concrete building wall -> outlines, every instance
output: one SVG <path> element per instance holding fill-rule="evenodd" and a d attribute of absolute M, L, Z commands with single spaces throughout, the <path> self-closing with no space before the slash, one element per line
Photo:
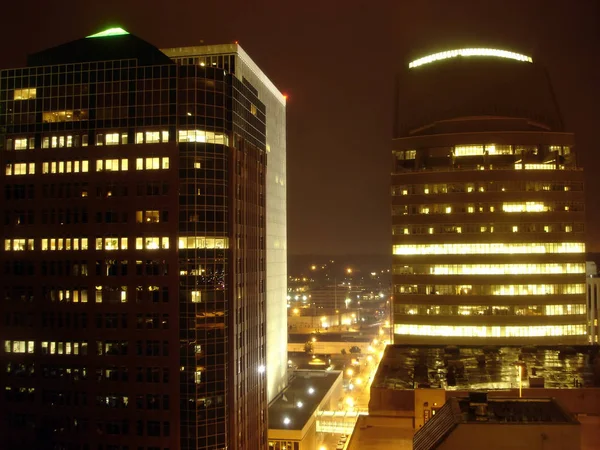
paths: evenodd
<path fill-rule="evenodd" d="M 588 276 L 586 279 L 586 290 L 587 310 L 588 316 L 587 315 L 588 330 L 588 343 L 591 344 L 598 345 L 600 337 L 600 329 L 599 325 L 600 313 L 600 303 L 598 294 L 600 290 L 600 278 L 596 275 L 592 277 Z"/>
<path fill-rule="evenodd" d="M 484 424 L 460 424 L 440 445 L 438 450 L 462 450 L 467 448 L 493 450 L 505 450 L 509 448 L 515 450 L 580 450 L 580 424 L 502 424 L 494 423 Z"/>

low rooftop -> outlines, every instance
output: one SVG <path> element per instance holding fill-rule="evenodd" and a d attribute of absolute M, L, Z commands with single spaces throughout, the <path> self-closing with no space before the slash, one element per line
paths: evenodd
<path fill-rule="evenodd" d="M 323 399 L 327 394 L 341 374 L 339 371 L 308 371 L 301 370 L 294 372 L 294 376 L 286 388 L 269 406 L 269 429 L 301 430 L 315 412 Z"/>
<path fill-rule="evenodd" d="M 543 381 L 545 388 L 564 388 L 593 387 L 598 385 L 598 376 L 594 377 L 593 362 L 598 351 L 590 347 L 575 348 L 571 347 L 470 347 L 418 346 L 388 345 L 372 383 L 372 387 L 403 390 L 418 387 L 444 388 L 448 390 L 490 390 L 516 388 L 518 383 L 518 372 L 517 365 L 523 365 L 523 387 L 534 387 L 534 380 Z"/>
<path fill-rule="evenodd" d="M 576 425 L 580 424 L 553 399 L 547 398 L 517 398 L 487 399 L 485 394 L 476 394 L 469 397 L 451 397 L 438 412 L 420 429 L 414 435 L 414 450 L 427 450 L 434 449 L 460 424 L 474 423 L 486 425 L 494 424 L 533 425 L 544 423 Z"/>

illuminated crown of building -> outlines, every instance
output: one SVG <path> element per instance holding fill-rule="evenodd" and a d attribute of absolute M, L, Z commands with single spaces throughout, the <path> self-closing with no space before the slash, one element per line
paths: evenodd
<path fill-rule="evenodd" d="M 409 68 L 414 68 L 423 65 L 446 59 L 458 57 L 483 56 L 487 56 L 510 59 L 519 61 L 533 63 L 532 57 L 504 50 L 484 48 L 465 48 L 446 51 L 429 55 L 413 61 L 409 63 Z"/>
<path fill-rule="evenodd" d="M 130 33 L 128 32 L 122 28 L 111 28 L 107 29 L 95 34 L 87 36 L 87 38 L 95 38 L 106 37 L 115 36 L 126 35 Z"/>

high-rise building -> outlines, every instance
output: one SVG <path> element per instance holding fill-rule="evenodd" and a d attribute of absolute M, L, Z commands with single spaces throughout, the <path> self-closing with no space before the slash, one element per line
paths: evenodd
<path fill-rule="evenodd" d="M 208 48 L 183 61 L 120 29 L 113 29 L 31 55 L 25 68 L 0 70 L 0 140 L 3 175 L 4 245 L 0 257 L 4 271 L 0 309 L 5 319 L 0 377 L 6 398 L 0 413 L 0 433 L 7 448 L 55 448 L 77 450 L 153 448 L 186 449 L 267 448 L 267 379 L 273 371 L 273 390 L 279 389 L 285 381 L 274 359 L 278 351 L 285 361 L 285 333 L 273 351 L 268 348 L 275 330 L 286 329 L 285 130 L 285 98 L 237 44 L 216 53 Z"/>
<path fill-rule="evenodd" d="M 196 65 L 222 68 L 232 73 L 246 84 L 259 98 L 266 108 L 266 148 L 268 163 L 266 174 L 266 290 L 266 349 L 267 397 L 269 403 L 287 384 L 287 257 L 286 172 L 286 98 L 275 86 L 242 48 L 237 43 L 233 44 L 197 46 L 163 49 L 162 51 L 180 65 Z"/>
<path fill-rule="evenodd" d="M 413 61 L 398 79 L 392 184 L 394 339 L 396 343 L 586 343 L 586 325 L 584 218 L 584 178 L 575 156 L 573 134 L 564 131 L 560 114 L 545 70 L 528 56 L 497 49 L 470 48 L 438 53 Z"/>

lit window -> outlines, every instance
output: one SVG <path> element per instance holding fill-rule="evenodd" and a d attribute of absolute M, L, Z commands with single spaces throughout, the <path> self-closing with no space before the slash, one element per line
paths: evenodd
<path fill-rule="evenodd" d="M 228 238 L 219 238 L 197 237 L 179 237 L 178 241 L 178 245 L 180 249 L 224 249 L 228 248 Z"/>
<path fill-rule="evenodd" d="M 87 110 L 77 110 L 73 111 L 69 110 L 61 111 L 43 112 L 43 122 L 46 123 L 66 122 L 79 121 L 83 121 L 88 120 Z"/>
<path fill-rule="evenodd" d="M 121 133 L 121 144 L 126 145 L 128 142 L 128 135 L 127 133 L 123 133 L 122 135 Z"/>
<path fill-rule="evenodd" d="M 143 144 L 144 142 L 144 134 L 141 132 L 137 132 L 136 135 L 136 144 Z"/>
<path fill-rule="evenodd" d="M 437 255 L 464 254 L 518 254 L 533 253 L 537 254 L 550 253 L 585 253 L 585 244 L 581 243 L 484 243 L 474 244 L 459 243 L 455 244 L 403 244 L 393 245 L 393 255 Z"/>
<path fill-rule="evenodd" d="M 16 100 L 22 100 L 35 99 L 37 93 L 36 88 L 24 88 L 22 89 L 15 89 L 14 92 L 13 99 Z"/>
<path fill-rule="evenodd" d="M 110 145 L 118 145 L 119 143 L 119 134 L 117 133 L 110 133 L 105 135 L 105 142 L 107 146 Z"/>
<path fill-rule="evenodd" d="M 454 149 L 454 156 L 458 157 L 467 156 L 479 156 L 484 154 L 484 149 L 483 145 L 465 145 L 461 146 L 456 146 Z"/>
<path fill-rule="evenodd" d="M 216 133 L 211 131 L 197 130 L 178 130 L 178 142 L 187 142 L 210 143 L 217 144 L 228 145 L 228 136 L 222 133 Z"/>
<path fill-rule="evenodd" d="M 145 134 L 145 142 L 146 144 L 153 143 L 159 143 L 160 141 L 160 132 L 156 131 L 146 131 Z"/>
<path fill-rule="evenodd" d="M 169 141 L 169 132 L 167 131 L 163 131 L 161 132 L 162 142 L 164 143 Z"/>
<path fill-rule="evenodd" d="M 201 303 L 201 291 L 191 291 L 191 302 L 194 303 Z"/>
<path fill-rule="evenodd" d="M 14 139 L 14 149 L 17 150 L 24 150 L 28 148 L 28 140 L 29 139 L 25 138 Z"/>

